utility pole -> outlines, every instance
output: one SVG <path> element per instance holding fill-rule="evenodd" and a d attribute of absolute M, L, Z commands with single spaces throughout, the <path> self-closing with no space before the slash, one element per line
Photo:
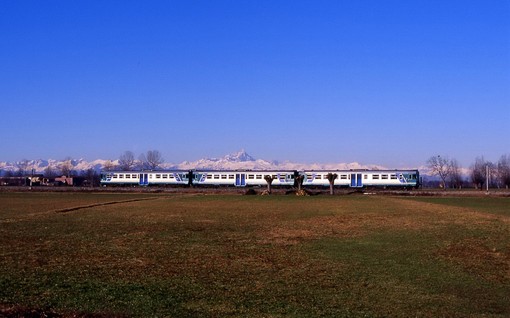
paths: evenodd
<path fill-rule="evenodd" d="M 489 193 L 489 166 L 487 163 L 486 168 L 486 192 Z"/>
<path fill-rule="evenodd" d="M 34 168 L 31 169 L 30 185 L 29 189 L 30 189 L 31 191 L 33 182 L 34 174 Z"/>

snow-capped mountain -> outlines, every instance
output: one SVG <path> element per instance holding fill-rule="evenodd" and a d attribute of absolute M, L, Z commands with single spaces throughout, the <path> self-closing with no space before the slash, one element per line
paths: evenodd
<path fill-rule="evenodd" d="M 364 169 L 385 169 L 385 167 L 374 165 L 362 165 L 356 162 L 350 163 L 336 163 L 322 164 L 318 163 L 310 164 L 298 163 L 287 161 L 281 162 L 273 161 L 269 161 L 261 159 L 255 159 L 244 150 L 227 155 L 221 158 L 212 158 L 202 159 L 192 162 L 186 161 L 175 166 L 177 169 L 192 169 L 196 168 L 201 169 L 230 170 L 242 169 L 261 170 L 275 170 L 279 169 L 286 170 L 302 170 L 306 169 L 321 170 Z"/>
<path fill-rule="evenodd" d="M 261 159 L 256 159 L 251 156 L 243 149 L 241 151 L 227 155 L 221 158 L 206 158 L 191 162 L 185 161 L 175 166 L 179 169 L 191 169 L 195 168 L 202 169 L 228 170 L 243 169 L 274 169 L 278 166 L 273 162 L 268 161 Z"/>
<path fill-rule="evenodd" d="M 220 158 L 206 158 L 191 162 L 185 161 L 177 164 L 171 163 L 164 163 L 159 166 L 163 169 L 204 169 L 227 170 L 245 169 L 258 170 L 275 170 L 279 169 L 286 170 L 302 170 L 306 169 L 321 170 L 371 169 L 385 169 L 387 168 L 379 165 L 363 165 L 357 162 L 347 163 L 317 163 L 309 164 L 286 161 L 282 162 L 263 160 L 265 159 L 256 159 L 250 155 L 244 149 L 237 152 L 226 155 Z M 59 161 L 51 159 L 46 160 L 40 159 L 35 160 L 28 160 L 20 162 L 0 162 L 0 170 L 9 171 L 17 171 L 21 169 L 30 172 L 33 168 L 36 173 L 43 173 L 49 169 L 57 171 L 64 165 L 71 165 L 71 170 L 78 171 L 82 171 L 92 169 L 99 171 L 103 169 L 118 166 L 118 160 L 113 161 L 109 160 L 98 159 L 93 161 L 87 161 L 83 159 L 76 160 L 72 159 Z"/>
<path fill-rule="evenodd" d="M 69 166 L 70 170 L 77 171 L 84 171 L 89 169 L 93 169 L 99 171 L 104 168 L 109 160 L 98 159 L 93 161 L 87 161 L 83 159 L 74 160 L 76 159 L 63 160 L 47 159 L 49 160 L 41 159 L 34 160 L 26 160 L 15 162 L 0 162 L 0 170 L 17 172 L 16 171 L 22 170 L 30 173 L 33 168 L 34 173 L 44 173 L 50 170 L 57 172 L 65 165 Z M 118 160 L 112 162 L 113 165 L 118 165 Z"/>
<path fill-rule="evenodd" d="M 256 161 L 253 157 L 248 154 L 244 149 L 241 149 L 239 152 L 226 155 L 223 159 L 227 161 L 234 162 L 241 162 L 252 161 Z"/>

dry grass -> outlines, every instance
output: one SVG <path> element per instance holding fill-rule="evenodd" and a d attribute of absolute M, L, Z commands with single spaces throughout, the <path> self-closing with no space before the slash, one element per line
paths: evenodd
<path fill-rule="evenodd" d="M 456 201 L 441 202 L 428 198 L 416 199 L 361 196 L 313 197 L 138 194 L 2 194 L 0 201 L 5 208 L 0 214 L 0 313 L 32 310 L 58 313 L 63 315 L 172 316 L 304 316 L 402 316 L 457 316 L 502 317 L 510 315 L 510 214 L 508 197 L 481 202 L 475 197 L 472 202 Z"/>

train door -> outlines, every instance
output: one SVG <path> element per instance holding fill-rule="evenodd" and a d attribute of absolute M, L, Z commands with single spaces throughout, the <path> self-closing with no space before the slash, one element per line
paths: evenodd
<path fill-rule="evenodd" d="M 148 174 L 146 173 L 140 173 L 139 185 L 148 185 Z"/>
<path fill-rule="evenodd" d="M 236 174 L 235 181 L 235 186 L 246 186 L 246 175 L 244 174 Z"/>
<path fill-rule="evenodd" d="M 352 172 L 351 177 L 350 187 L 363 187 L 362 178 L 362 174 L 360 173 L 353 173 Z"/>

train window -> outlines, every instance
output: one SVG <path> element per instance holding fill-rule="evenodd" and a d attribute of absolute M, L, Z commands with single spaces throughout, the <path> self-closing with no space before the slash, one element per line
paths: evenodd
<path fill-rule="evenodd" d="M 235 175 L 231 174 L 229 175 L 229 179 L 235 179 Z"/>
<path fill-rule="evenodd" d="M 397 178 L 396 174 L 391 174 L 390 177 L 390 179 L 397 179 Z"/>
<path fill-rule="evenodd" d="M 156 174 L 156 178 L 159 178 L 157 179 L 161 178 L 161 174 Z"/>
<path fill-rule="evenodd" d="M 253 174 L 249 174 L 248 177 L 248 179 L 254 179 L 254 175 Z"/>
<path fill-rule="evenodd" d="M 125 176 L 123 174 L 119 174 L 118 176 L 119 178 L 123 178 Z"/>
<path fill-rule="evenodd" d="M 227 175 L 221 175 L 221 179 L 227 179 Z"/>
<path fill-rule="evenodd" d="M 256 175 L 256 179 L 262 179 L 262 175 Z"/>
<path fill-rule="evenodd" d="M 306 177 L 308 179 L 313 179 L 313 175 L 309 174 L 307 174 Z"/>
<path fill-rule="evenodd" d="M 168 177 L 168 175 L 166 174 L 162 174 L 162 178 L 167 179 Z"/>
<path fill-rule="evenodd" d="M 136 174 L 132 174 L 132 178 L 138 178 L 138 175 Z"/>
<path fill-rule="evenodd" d="M 214 175 L 214 179 L 219 179 L 220 177 L 220 175 Z"/>
<path fill-rule="evenodd" d="M 314 178 L 318 179 L 322 179 L 322 175 L 316 175 L 316 177 Z"/>
<path fill-rule="evenodd" d="M 118 178 L 118 175 L 117 174 L 113 174 L 113 178 Z"/>
<path fill-rule="evenodd" d="M 127 179 L 131 178 L 131 175 L 130 174 L 126 174 L 125 177 L 125 178 L 129 178 Z"/>
<path fill-rule="evenodd" d="M 277 179 L 277 175 L 272 175 L 273 180 L 274 179 Z"/>
<path fill-rule="evenodd" d="M 343 174 L 345 175 L 341 175 L 340 178 L 341 179 L 347 179 L 347 175 Z"/>
<path fill-rule="evenodd" d="M 364 174 L 364 179 L 368 179 L 368 175 Z"/>
<path fill-rule="evenodd" d="M 373 176 L 372 174 L 372 179 L 379 179 L 379 175 L 378 174 L 374 174 Z"/>
<path fill-rule="evenodd" d="M 173 174 L 169 174 L 169 177 L 170 179 L 174 179 L 175 178 Z"/>
<path fill-rule="evenodd" d="M 386 174 L 382 174 L 381 177 L 381 179 L 388 179 L 388 175 Z"/>

